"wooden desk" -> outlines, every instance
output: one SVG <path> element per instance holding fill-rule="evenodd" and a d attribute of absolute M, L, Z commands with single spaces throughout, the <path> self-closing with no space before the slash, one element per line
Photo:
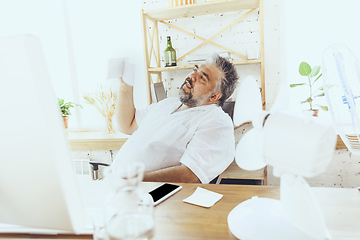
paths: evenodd
<path fill-rule="evenodd" d="M 279 187 L 252 186 L 230 185 L 218 185 L 180 184 L 184 187 L 179 193 L 174 195 L 173 198 L 166 201 L 158 206 L 155 212 L 156 226 L 156 239 L 194 239 L 212 239 L 216 240 L 223 239 L 237 239 L 231 234 L 227 224 L 227 217 L 230 211 L 241 202 L 246 200 L 255 195 L 262 197 L 270 197 L 279 199 Z M 210 208 L 206 208 L 184 203 L 182 200 L 189 196 L 195 191 L 198 186 L 224 195 L 222 199 Z"/>
<path fill-rule="evenodd" d="M 255 196 L 279 199 L 280 193 L 278 187 L 262 186 L 226 185 L 204 184 L 181 184 L 184 188 L 172 197 L 155 207 L 155 217 L 156 221 L 155 240 L 173 240 L 226 239 L 236 239 L 231 233 L 228 228 L 227 221 L 227 217 L 230 211 L 241 202 Z M 313 188 L 315 195 L 323 209 L 327 211 L 324 214 L 327 220 L 327 224 L 334 239 L 342 237 L 348 237 L 354 239 L 360 239 L 360 192 L 356 189 L 315 188 Z M 224 195 L 222 199 L 210 208 L 204 208 L 185 203 L 181 201 L 192 194 L 198 186 Z M 66 235 L 49 236 L 10 234 L 0 234 L 0 238 L 30 238 L 63 239 L 92 239 L 91 235 L 76 236 Z M 144 183 L 144 189 L 149 190 L 160 184 L 158 183 Z"/>

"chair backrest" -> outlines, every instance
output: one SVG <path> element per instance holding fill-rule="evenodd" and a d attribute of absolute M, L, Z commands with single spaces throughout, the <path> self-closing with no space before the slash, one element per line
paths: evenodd
<path fill-rule="evenodd" d="M 228 113 L 232 120 L 233 120 L 233 115 L 234 111 L 235 101 L 227 101 L 227 103 L 226 101 L 222 107 L 223 111 L 227 113 Z"/>
<path fill-rule="evenodd" d="M 224 172 L 219 175 L 216 184 L 220 183 L 222 179 L 243 180 L 261 180 L 261 181 L 263 185 L 267 185 L 267 167 L 264 168 L 256 171 L 248 171 L 244 170 L 237 166 L 236 162 L 234 161 Z M 235 101 L 226 101 L 222 107 L 223 111 L 227 113 L 228 113 L 232 120 L 233 120 Z"/>
<path fill-rule="evenodd" d="M 166 98 L 167 98 L 167 94 L 164 87 L 163 82 L 159 82 L 152 84 L 153 92 L 153 94 L 152 99 L 154 103 L 158 102 Z"/>

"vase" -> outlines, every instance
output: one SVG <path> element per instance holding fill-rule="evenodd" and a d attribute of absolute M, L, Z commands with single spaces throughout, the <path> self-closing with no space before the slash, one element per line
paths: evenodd
<path fill-rule="evenodd" d="M 63 116 L 63 118 L 65 129 L 66 134 L 68 134 L 68 122 L 69 116 Z"/>
<path fill-rule="evenodd" d="M 319 109 L 310 109 L 306 110 L 303 110 L 304 113 L 308 113 L 307 112 L 313 116 L 315 117 L 319 117 L 318 116 Z"/>
<path fill-rule="evenodd" d="M 105 120 L 106 124 L 103 134 L 107 136 L 112 136 L 116 134 L 116 131 L 114 126 L 113 125 L 112 116 L 105 116 Z"/>

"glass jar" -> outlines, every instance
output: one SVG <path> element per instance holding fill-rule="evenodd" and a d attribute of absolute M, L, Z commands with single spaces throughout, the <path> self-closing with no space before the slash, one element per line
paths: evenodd
<path fill-rule="evenodd" d="M 153 201 L 150 195 L 139 186 L 142 181 L 144 170 L 144 164 L 139 162 L 127 164 L 121 171 L 111 172 L 112 176 L 111 179 L 114 190 L 112 194 L 110 195 L 107 206 L 105 208 L 105 221 L 106 231 L 109 239 L 114 240 L 148 240 L 153 238 L 154 232 Z"/>

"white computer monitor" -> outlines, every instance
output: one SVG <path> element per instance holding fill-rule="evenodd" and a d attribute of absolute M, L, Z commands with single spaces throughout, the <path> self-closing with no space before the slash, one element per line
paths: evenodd
<path fill-rule="evenodd" d="M 81 232 L 86 222 L 84 211 L 80 195 L 70 154 L 70 150 L 63 123 L 57 99 L 52 89 L 40 41 L 34 35 L 19 36 L 0 38 L 0 146 L 0 223 L 14 224 L 32 227 L 63 230 L 69 232 Z"/>

